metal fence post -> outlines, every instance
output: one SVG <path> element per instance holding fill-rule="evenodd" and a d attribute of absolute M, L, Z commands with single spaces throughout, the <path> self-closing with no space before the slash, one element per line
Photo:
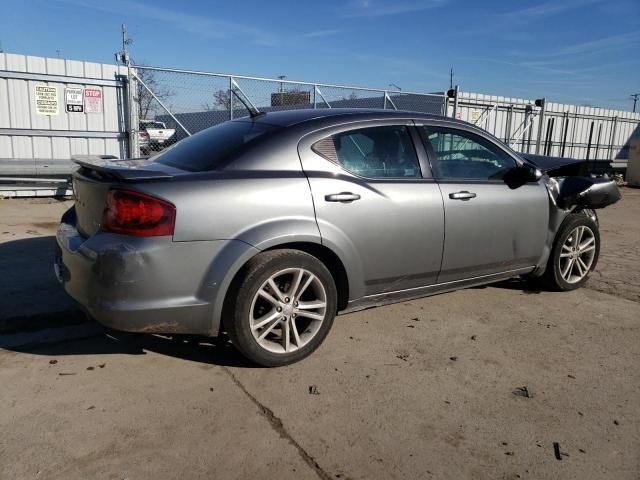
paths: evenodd
<path fill-rule="evenodd" d="M 536 148 L 535 153 L 540 154 L 541 143 L 544 127 L 544 123 L 545 109 L 546 99 L 542 97 L 540 107 L 541 109 L 539 114 L 538 123 L 538 129 L 536 143 Z"/>
<path fill-rule="evenodd" d="M 508 108 L 507 110 L 505 130 L 505 143 L 510 144 L 511 140 L 512 129 L 513 113 L 513 111 L 514 107 L 512 103 Z"/>
<path fill-rule="evenodd" d="M 569 123 L 569 112 L 565 111 L 563 115 L 563 131 L 562 144 L 560 156 L 564 157 L 565 153 L 567 138 Z"/>
<path fill-rule="evenodd" d="M 609 157 L 610 161 L 615 159 L 614 151 L 615 139 L 617 131 L 617 126 L 618 118 L 619 117 L 615 116 L 612 119 L 612 125 L 610 141 L 609 152 Z"/>
<path fill-rule="evenodd" d="M 586 162 L 588 163 L 590 159 L 590 156 L 592 141 L 594 126 L 595 121 L 591 121 L 590 126 L 587 149 L 586 158 Z"/>
<path fill-rule="evenodd" d="M 459 91 L 459 86 L 457 85 L 456 84 L 454 89 L 455 91 L 454 101 L 452 118 L 457 118 L 458 103 Z"/>
<path fill-rule="evenodd" d="M 233 77 L 229 77 L 229 119 L 233 121 L 233 96 L 234 98 L 233 89 Z"/>
<path fill-rule="evenodd" d="M 140 157 L 140 153 L 138 132 L 139 126 L 138 111 L 136 99 L 135 90 L 137 87 L 137 82 L 134 81 L 134 77 L 131 70 L 131 65 L 127 57 L 127 90 L 128 128 L 129 150 L 129 158 L 136 158 Z"/>
<path fill-rule="evenodd" d="M 596 144 L 594 156 L 594 161 L 598 160 L 598 156 L 600 148 L 601 137 L 603 124 L 599 122 L 597 138 L 596 140 Z"/>

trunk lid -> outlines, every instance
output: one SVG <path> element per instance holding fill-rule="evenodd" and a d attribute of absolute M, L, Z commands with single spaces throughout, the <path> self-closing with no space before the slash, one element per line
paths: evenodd
<path fill-rule="evenodd" d="M 76 227 L 80 234 L 87 237 L 94 235 L 100 228 L 108 192 L 115 185 L 126 189 L 129 183 L 132 187 L 137 183 L 146 182 L 169 181 L 177 175 L 186 173 L 184 171 L 168 166 L 156 163 L 148 159 L 139 159 L 123 160 L 94 156 L 83 156 L 72 159 L 81 167 L 73 175 L 73 188 L 75 199 L 75 206 L 77 221 Z"/>

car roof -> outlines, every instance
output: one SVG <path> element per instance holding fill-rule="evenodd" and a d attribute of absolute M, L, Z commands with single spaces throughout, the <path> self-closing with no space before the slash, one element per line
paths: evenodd
<path fill-rule="evenodd" d="M 514 155 L 520 158 L 519 154 L 508 145 L 490 133 L 469 122 L 437 114 L 431 114 L 420 112 L 401 110 L 367 109 L 360 108 L 324 108 L 320 109 L 301 109 L 266 112 L 254 117 L 243 117 L 232 121 L 256 122 L 283 128 L 299 125 L 305 130 L 311 130 L 319 126 L 323 127 L 330 126 L 334 122 L 339 123 L 344 120 L 353 121 L 360 121 L 390 119 L 430 120 L 446 126 L 458 126 L 485 137 L 489 137 L 500 144 Z"/>
<path fill-rule="evenodd" d="M 319 109 L 300 109 L 268 112 L 252 118 L 243 117 L 237 121 L 252 121 L 284 127 L 287 127 L 308 122 L 331 119 L 344 119 L 361 120 L 391 118 L 434 119 L 446 120 L 463 125 L 469 125 L 466 122 L 439 115 L 418 112 L 398 110 L 368 109 L 356 108 L 323 108 Z"/>

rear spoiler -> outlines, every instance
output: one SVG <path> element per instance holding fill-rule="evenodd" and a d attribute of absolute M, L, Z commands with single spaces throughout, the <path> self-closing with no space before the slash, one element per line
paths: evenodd
<path fill-rule="evenodd" d="M 150 166 L 152 162 L 145 158 L 120 160 L 116 157 L 107 155 L 103 156 L 89 155 L 84 156 L 76 156 L 72 158 L 73 162 L 86 169 L 103 174 L 109 175 L 123 181 L 143 181 L 167 179 L 173 178 L 173 176 L 165 172 L 157 170 L 142 168 Z"/>

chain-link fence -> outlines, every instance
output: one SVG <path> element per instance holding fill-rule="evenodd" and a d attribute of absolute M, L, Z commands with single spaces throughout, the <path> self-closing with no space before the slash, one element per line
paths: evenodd
<path fill-rule="evenodd" d="M 132 117 L 138 125 L 138 131 L 132 142 L 131 156 L 151 155 L 184 138 L 204 129 L 231 119 L 247 116 L 251 107 L 263 112 L 298 109 L 354 108 L 407 110 L 437 114 L 446 114 L 446 96 L 442 93 L 430 94 L 367 88 L 231 75 L 144 66 L 132 66 L 131 73 L 135 96 L 132 104 L 138 108 Z"/>
<path fill-rule="evenodd" d="M 211 126 L 233 119 L 249 115 L 249 108 L 264 112 L 298 109 L 356 108 L 405 110 L 451 116 L 468 121 L 490 132 L 518 151 L 546 155 L 571 157 L 589 160 L 626 160 L 631 138 L 640 135 L 640 114 L 628 112 L 463 92 L 458 92 L 456 100 L 448 98 L 445 93 L 420 93 L 295 81 L 145 66 L 131 65 L 130 72 L 133 96 L 129 104 L 134 107 L 129 113 L 130 125 L 138 127 L 130 129 L 130 156 L 151 155 L 182 139 Z"/>

